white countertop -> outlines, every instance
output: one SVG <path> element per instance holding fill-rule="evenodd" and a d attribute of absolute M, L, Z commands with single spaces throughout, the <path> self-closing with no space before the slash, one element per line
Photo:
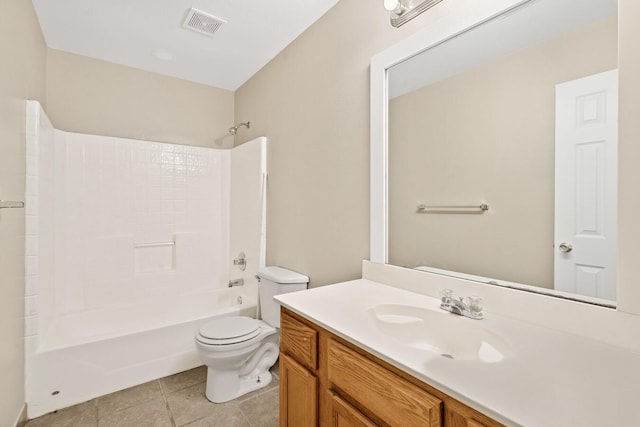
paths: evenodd
<path fill-rule="evenodd" d="M 640 426 L 640 411 L 636 406 L 640 401 L 640 354 L 567 333 L 545 328 L 485 311 L 485 320 L 465 319 L 471 322 L 481 322 L 481 326 L 506 340 L 513 353 L 498 363 L 464 360 L 452 360 L 435 353 L 402 345 L 392 338 L 377 331 L 366 315 L 367 310 L 381 304 L 402 304 L 439 310 L 439 300 L 365 279 L 351 281 L 277 296 L 276 300 L 289 309 L 477 410 L 509 426 L 572 427 L 602 426 L 635 427 Z"/>

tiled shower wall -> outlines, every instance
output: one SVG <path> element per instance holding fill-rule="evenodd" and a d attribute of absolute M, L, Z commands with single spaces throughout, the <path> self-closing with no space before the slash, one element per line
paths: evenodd
<path fill-rule="evenodd" d="M 27 335 L 37 335 L 39 323 L 48 323 L 54 317 L 85 310 L 100 309 L 115 305 L 152 303 L 154 299 L 226 286 L 228 280 L 230 152 L 221 150 L 70 133 L 54 130 L 38 106 L 39 124 L 29 135 L 27 202 L 27 277 L 28 300 Z"/>
<path fill-rule="evenodd" d="M 51 149 L 54 138 L 54 129 L 48 119 L 42 112 L 40 105 L 37 101 L 27 101 L 26 157 L 25 243 L 25 337 L 37 337 L 39 325 L 44 322 L 40 315 L 45 310 L 41 309 L 43 296 L 39 290 L 45 289 L 52 278 L 50 274 L 52 271 L 50 262 L 45 265 L 40 265 L 39 249 L 51 244 L 50 240 L 47 240 L 48 235 L 41 236 L 40 227 L 40 206 L 51 201 L 52 195 L 47 196 L 45 200 L 41 200 L 41 195 L 46 195 L 49 182 L 41 179 L 40 162 L 41 150 Z M 45 222 L 49 222 L 47 218 L 42 217 Z M 48 175 L 48 171 L 43 171 L 44 175 Z M 47 153 L 41 154 L 46 157 Z"/>

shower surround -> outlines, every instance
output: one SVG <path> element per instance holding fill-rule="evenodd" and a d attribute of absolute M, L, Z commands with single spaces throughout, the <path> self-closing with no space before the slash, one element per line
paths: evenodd
<path fill-rule="evenodd" d="M 201 324 L 214 317 L 236 314 L 255 315 L 257 298 L 256 272 L 264 262 L 264 230 L 266 167 L 266 138 L 259 138 L 232 151 L 63 132 L 53 128 L 37 101 L 27 102 L 26 285 L 25 306 L 26 396 L 29 418 L 150 380 L 200 365 L 193 342 L 194 333 Z M 243 272 L 232 266 L 230 249 L 245 251 L 249 265 Z M 240 289 L 226 287 L 229 279 L 244 278 L 246 285 Z"/>

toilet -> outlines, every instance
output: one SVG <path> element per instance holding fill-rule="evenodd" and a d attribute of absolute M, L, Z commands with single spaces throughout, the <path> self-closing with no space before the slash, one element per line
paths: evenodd
<path fill-rule="evenodd" d="M 266 386 L 271 382 L 272 376 L 269 370 L 275 363 L 279 355 L 280 305 L 272 298 L 277 295 L 306 289 L 309 281 L 307 276 L 280 267 L 270 266 L 260 270 L 258 274 L 260 278 L 259 289 L 259 304 L 262 321 L 244 316 L 232 316 L 219 318 L 209 321 L 198 330 L 195 341 L 200 358 L 208 368 L 206 388 L 206 399 L 216 403 L 226 402 L 250 392 Z"/>

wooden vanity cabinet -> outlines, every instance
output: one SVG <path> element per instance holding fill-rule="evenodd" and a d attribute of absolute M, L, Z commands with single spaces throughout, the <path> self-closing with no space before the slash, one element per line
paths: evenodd
<path fill-rule="evenodd" d="M 317 410 L 318 406 L 318 378 L 290 357 L 284 354 L 280 354 L 280 373 L 281 381 L 280 385 L 281 389 L 280 396 L 280 425 L 291 426 L 318 426 Z"/>
<path fill-rule="evenodd" d="M 280 360 L 280 426 L 303 427 L 318 426 L 318 395 L 319 391 L 317 374 L 318 362 L 318 331 L 314 328 L 283 311 L 281 317 Z"/>
<path fill-rule="evenodd" d="M 363 415 L 360 411 L 349 404 L 334 393 L 330 391 L 328 391 L 329 396 L 328 405 L 329 418 L 331 427 L 376 427 L 376 424 Z"/>
<path fill-rule="evenodd" d="M 447 398 L 449 399 L 445 408 L 444 413 L 443 426 L 448 427 L 492 427 L 503 426 L 503 424 L 497 422 L 455 400 L 451 398 Z"/>
<path fill-rule="evenodd" d="M 434 427 L 498 427 L 503 425 L 472 409 L 454 399 L 288 310 L 283 307 L 281 312 L 280 377 L 280 427 L 330 426 L 335 427 L 363 427 L 386 426 L 411 427 L 415 426 Z"/>

